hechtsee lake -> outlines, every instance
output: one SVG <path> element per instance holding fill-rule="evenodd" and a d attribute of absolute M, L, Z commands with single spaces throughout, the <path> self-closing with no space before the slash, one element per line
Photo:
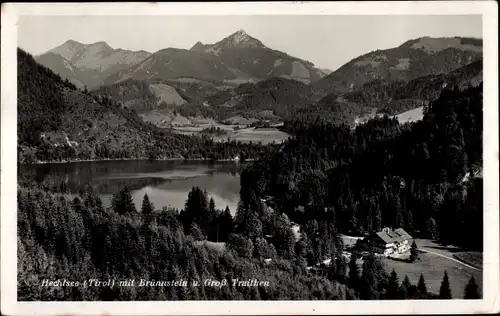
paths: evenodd
<path fill-rule="evenodd" d="M 109 206 L 113 193 L 117 192 L 126 187 L 130 190 L 137 209 L 141 207 L 143 196 L 147 193 L 155 208 L 160 209 L 164 206 L 183 209 L 189 192 L 193 186 L 197 186 L 207 191 L 209 197 L 213 197 L 217 208 L 224 209 L 227 205 L 234 215 L 239 200 L 240 180 L 240 173 L 245 165 L 237 162 L 174 161 L 160 161 L 130 160 L 128 161 L 110 161 L 20 165 L 18 171 L 19 175 L 38 182 L 51 181 L 57 184 L 63 184 L 71 194 L 77 194 L 87 185 L 93 186 L 101 197 L 105 206 Z"/>

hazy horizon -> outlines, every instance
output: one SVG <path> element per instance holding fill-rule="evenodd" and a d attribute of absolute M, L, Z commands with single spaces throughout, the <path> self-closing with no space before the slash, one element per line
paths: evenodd
<path fill-rule="evenodd" d="M 115 49 L 119 48 L 136 51 L 143 50 L 151 53 L 170 47 L 189 50 L 198 40 L 204 44 L 213 44 L 241 29 L 245 30 L 249 35 L 258 39 L 268 47 L 314 63 L 316 67 L 334 70 L 356 57 L 374 50 L 396 47 L 409 40 L 421 37 L 469 37 L 482 38 L 482 17 L 478 15 L 417 15 L 413 16 L 393 15 L 380 15 L 376 16 L 356 15 L 255 15 L 251 16 L 21 16 L 18 22 L 18 46 L 34 55 L 39 55 L 70 40 L 74 40 L 83 44 L 90 44 L 103 41 Z"/>

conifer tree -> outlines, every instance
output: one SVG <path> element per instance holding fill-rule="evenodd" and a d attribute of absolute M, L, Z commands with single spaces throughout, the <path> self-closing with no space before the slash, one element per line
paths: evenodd
<path fill-rule="evenodd" d="M 227 240 L 229 236 L 233 231 L 233 218 L 230 212 L 230 210 L 228 206 L 226 206 L 226 208 L 222 214 L 219 221 L 220 225 L 218 228 L 219 229 L 218 234 L 218 241 L 227 241 Z"/>
<path fill-rule="evenodd" d="M 423 274 L 421 274 L 418 283 L 417 288 L 421 295 L 423 296 L 427 295 L 427 289 L 426 284 L 424 279 Z"/>
<path fill-rule="evenodd" d="M 216 211 L 215 202 L 213 198 L 214 197 L 211 197 L 209 203 L 209 210 L 210 214 L 215 214 Z"/>
<path fill-rule="evenodd" d="M 120 191 L 119 192 L 114 194 L 112 198 L 112 209 L 116 212 L 122 215 L 127 214 L 131 214 L 137 211 L 134 204 L 130 191 L 126 188 L 125 188 Z"/>
<path fill-rule="evenodd" d="M 207 197 L 204 191 L 197 187 L 193 187 L 188 195 L 188 199 L 186 200 L 183 218 L 185 229 L 190 229 L 193 222 L 197 224 L 200 229 L 205 233 L 208 231 L 208 225 L 210 221 L 208 214 L 208 204 Z"/>
<path fill-rule="evenodd" d="M 336 278 L 339 282 L 344 283 L 345 283 L 347 275 L 348 262 L 346 260 L 343 256 L 339 256 L 339 258 L 337 258 L 337 262 L 336 267 L 337 265 L 336 274 Z"/>
<path fill-rule="evenodd" d="M 437 225 L 435 219 L 431 217 L 429 217 L 426 222 L 425 227 L 425 232 L 424 230 L 425 236 L 425 237 L 429 239 L 434 240 L 438 238 L 437 229 Z"/>
<path fill-rule="evenodd" d="M 356 255 L 352 253 L 348 267 L 349 265 L 349 274 L 348 272 L 350 288 L 357 289 L 359 285 L 359 281 L 360 277 L 358 263 L 357 265 Z"/>
<path fill-rule="evenodd" d="M 146 192 L 143 198 L 141 210 L 141 213 L 145 215 L 149 215 L 153 213 L 154 209 L 154 208 L 149 199 L 149 197 Z"/>
<path fill-rule="evenodd" d="M 480 294 L 478 285 L 477 285 L 474 277 L 472 276 L 469 281 L 464 290 L 464 299 L 480 299 Z"/>
<path fill-rule="evenodd" d="M 401 285 L 398 289 L 397 299 L 399 299 L 404 300 L 408 298 L 408 290 L 405 286 Z"/>
<path fill-rule="evenodd" d="M 401 209 L 397 209 L 396 211 L 395 222 L 395 227 L 402 228 L 400 227 L 404 227 L 404 217 L 403 217 Z"/>
<path fill-rule="evenodd" d="M 414 239 L 411 245 L 410 254 L 410 260 L 411 262 L 415 262 L 419 258 L 418 253 L 418 249 L 415 241 Z"/>
<path fill-rule="evenodd" d="M 393 269 L 389 277 L 388 283 L 387 287 L 386 298 L 389 299 L 393 300 L 398 298 L 399 280 L 397 274 L 394 269 Z"/>
<path fill-rule="evenodd" d="M 205 239 L 203 234 L 201 230 L 197 224 L 196 223 L 192 223 L 190 230 L 190 234 L 195 240 L 200 241 Z"/>
<path fill-rule="evenodd" d="M 402 283 L 402 286 L 408 290 L 409 290 L 412 285 L 410 280 L 409 279 L 407 275 L 405 275 L 405 277 Z"/>
<path fill-rule="evenodd" d="M 443 279 L 440 287 L 439 298 L 440 299 L 451 299 L 452 297 L 450 285 L 448 275 L 446 271 L 447 270 L 445 270 Z"/>

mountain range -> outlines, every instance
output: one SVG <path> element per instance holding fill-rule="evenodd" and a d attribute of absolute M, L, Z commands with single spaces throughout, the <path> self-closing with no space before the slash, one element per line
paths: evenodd
<path fill-rule="evenodd" d="M 127 159 L 186 158 L 227 159 L 241 154 L 256 155 L 263 146 L 250 144 L 216 143 L 201 137 L 192 137 L 180 134 L 145 123 L 133 110 L 123 106 L 113 98 L 105 94 L 83 91 L 67 80 L 65 80 L 48 68 L 36 62 L 33 56 L 18 48 L 17 53 L 17 109 L 18 161 L 24 163 L 77 160 Z M 142 82 L 128 82 L 129 91 L 143 91 L 134 87 L 141 87 Z"/>
<path fill-rule="evenodd" d="M 98 87 L 106 77 L 116 72 L 130 67 L 139 63 L 151 55 L 151 53 L 144 51 L 132 51 L 121 49 L 114 49 L 104 42 L 99 42 L 91 44 L 83 44 L 72 40 L 68 40 L 63 44 L 50 50 L 42 55 L 36 57 L 37 62 L 53 70 L 64 78 L 66 78 L 78 86 L 86 86 L 90 89 Z"/>
<path fill-rule="evenodd" d="M 384 50 L 377 50 L 355 58 L 327 76 L 315 82 L 314 86 L 327 92 L 335 91 L 344 92 L 360 89 L 364 84 L 375 80 L 396 81 L 406 82 L 419 77 L 447 73 L 478 60 L 482 58 L 482 39 L 453 37 L 449 38 L 436 38 L 424 37 L 408 41 L 397 47 Z"/>
<path fill-rule="evenodd" d="M 70 40 L 35 59 L 79 87 L 85 86 L 101 94 L 110 95 L 125 106 L 141 112 L 145 112 L 168 107 L 189 107 L 189 111 L 223 120 L 235 116 L 241 116 L 280 121 L 298 112 L 312 112 L 342 117 L 341 121 L 351 124 L 354 118 L 379 111 L 392 115 L 416 108 L 436 98 L 447 85 L 473 86 L 482 80 L 482 39 L 453 37 L 447 38 L 436 38 L 424 37 L 410 40 L 394 48 L 374 51 L 355 58 L 334 71 L 318 68 L 310 62 L 270 48 L 242 29 L 213 44 L 196 43 L 190 49 L 166 48 L 153 53 L 114 49 L 104 42 L 86 45 Z"/>
<path fill-rule="evenodd" d="M 78 83 L 82 83 L 90 88 L 96 88 L 103 84 L 113 84 L 130 78 L 139 80 L 152 79 L 165 79 L 194 78 L 203 80 L 223 82 L 229 85 L 236 85 L 244 82 L 261 80 L 273 76 L 281 76 L 298 80 L 308 83 L 318 80 L 328 74 L 329 70 L 315 68 L 312 63 L 276 50 L 266 47 L 263 43 L 247 34 L 244 30 L 240 30 L 214 44 L 205 45 L 198 41 L 191 49 L 166 48 L 158 51 L 153 54 L 143 51 L 133 51 L 111 48 L 106 42 L 99 42 L 91 44 L 84 44 L 71 40 L 35 58 L 36 60 L 63 76 Z M 52 54 L 61 55 L 64 59 L 56 60 Z M 84 71 L 74 74 L 72 68 Z"/>
<path fill-rule="evenodd" d="M 105 79 L 104 84 L 114 83 L 131 78 L 140 80 L 157 79 L 195 78 L 203 80 L 222 82 L 229 85 L 261 80 L 269 77 L 280 76 L 298 80 L 308 83 L 318 80 L 326 75 L 324 71 L 314 67 L 312 63 L 269 48 L 242 30 L 240 30 L 214 44 L 205 45 L 200 42 L 196 43 L 191 49 L 168 48 L 160 50 L 138 64 L 130 68 L 112 75 Z"/>

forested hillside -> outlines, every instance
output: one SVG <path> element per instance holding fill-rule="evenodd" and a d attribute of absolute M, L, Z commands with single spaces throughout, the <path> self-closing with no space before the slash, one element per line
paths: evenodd
<path fill-rule="evenodd" d="M 301 232 L 301 238 L 297 243 L 288 216 L 258 203 L 241 202 L 234 219 L 229 211 L 216 209 L 213 199 L 208 199 L 207 193 L 194 186 L 188 195 L 183 211 L 153 206 L 145 194 L 141 207 L 134 205 L 130 192 L 125 188 L 113 195 L 112 206 L 106 209 L 92 188 L 84 189 L 77 198 L 51 193 L 32 187 L 18 188 L 18 301 L 155 300 L 342 300 L 365 299 L 414 299 L 451 298 L 428 291 L 422 274 L 417 287 L 406 280 L 400 284 L 395 273 L 388 275 L 384 262 L 372 254 L 359 265 L 355 255 L 350 262 L 339 255 L 343 245 L 332 220 L 320 220 L 305 226 Z M 338 258 L 332 264 L 313 271 L 306 267 L 326 258 Z M 58 282 L 79 282 L 71 286 L 38 286 L 47 281 Z M 114 280 L 114 285 L 96 286 L 96 280 Z M 469 298 L 478 296 L 477 289 Z"/>
<path fill-rule="evenodd" d="M 287 121 L 284 128 L 296 134 L 279 152 L 257 161 L 241 175 L 242 196 L 270 196 L 277 208 L 290 216 L 291 220 L 303 224 L 329 218 L 341 232 L 355 234 L 379 230 L 384 226 L 403 227 L 411 233 L 426 235 L 436 223 L 440 239 L 445 242 L 473 248 L 482 248 L 482 179 L 461 180 L 469 173 L 474 174 L 482 165 L 482 85 L 462 91 L 455 89 L 443 91 L 440 97 L 426 108 L 423 121 L 413 124 L 401 125 L 387 117 L 373 120 L 352 130 L 346 126 L 336 126 L 320 122 L 312 125 L 302 121 Z"/>
<path fill-rule="evenodd" d="M 140 158 L 202 158 L 213 159 L 232 158 L 237 155 L 248 157 L 254 157 L 263 150 L 263 146 L 257 144 L 225 143 L 216 143 L 205 137 L 193 137 L 176 134 L 143 122 L 134 110 L 124 108 L 122 104 L 107 95 L 78 90 L 75 86 L 41 65 L 37 64 L 33 57 L 18 48 L 18 158 L 20 162 L 79 160 Z M 144 98 L 149 101 L 153 96 L 146 94 Z"/>
<path fill-rule="evenodd" d="M 136 111 L 157 109 L 160 98 L 151 91 L 149 83 L 138 80 L 128 79 L 118 84 L 108 85 L 104 85 L 92 92 L 95 94 L 106 95 L 121 103 L 128 108 L 135 109 Z"/>
<path fill-rule="evenodd" d="M 124 191 L 116 195 L 112 209 L 104 209 L 98 196 L 90 191 L 71 201 L 42 191 L 21 189 L 19 193 L 18 259 L 19 283 L 18 293 L 20 301 L 35 300 L 185 300 L 332 299 L 354 299 L 354 292 L 338 282 L 309 274 L 301 267 L 272 253 L 273 248 L 263 238 L 256 244 L 239 236 L 233 237 L 234 251 L 220 251 L 197 243 L 199 228 L 192 228 L 190 237 L 185 234 L 178 212 L 173 210 L 154 210 L 148 202 L 143 203 L 142 213 L 137 213 L 134 205 L 130 201 L 130 196 Z M 97 287 L 93 286 L 63 287 L 38 286 L 43 279 L 55 280 L 64 278 L 69 281 L 78 281 L 113 278 L 119 280 L 136 279 L 134 286 Z M 185 281 L 187 286 L 139 286 L 140 279 L 152 282 Z M 268 281 L 268 286 L 233 286 L 233 280 L 246 281 L 253 280 Z M 207 286 L 202 282 L 207 279 L 224 280 L 227 286 Z M 262 256 L 276 259 L 269 265 L 261 260 Z M 192 286 L 192 281 L 198 281 L 200 286 Z"/>
<path fill-rule="evenodd" d="M 482 58 L 482 39 L 456 37 L 440 38 L 423 37 L 407 41 L 398 47 L 384 50 L 376 50 L 355 58 L 325 77 L 314 83 L 315 87 L 328 93 L 341 92 L 346 92 L 359 89 L 365 84 L 375 80 L 408 82 L 413 79 L 424 76 L 448 73 Z"/>
<path fill-rule="evenodd" d="M 387 269 L 387 258 L 344 248 L 344 235 L 360 237 L 387 227 L 403 228 L 414 237 L 459 246 L 463 251 L 480 252 L 483 246 L 483 210 L 482 147 L 483 119 L 482 41 L 462 38 L 412 40 L 392 50 L 378 51 L 358 57 L 313 85 L 288 77 L 316 79 L 322 76 L 311 64 L 272 50 L 240 31 L 213 45 L 196 44 L 191 50 L 164 49 L 143 60 L 135 59 L 133 68 L 118 67 L 120 71 L 108 77 L 110 84 L 93 91 L 83 90 L 36 62 L 32 56 L 18 48 L 18 163 L 111 159 L 224 159 L 255 160 L 242 165 L 240 198 L 234 215 L 227 209 L 218 209 L 207 191 L 194 185 L 188 193 L 182 210 L 152 203 L 146 193 L 141 205 L 134 205 L 131 190 L 169 179 L 126 178 L 128 172 L 119 171 L 114 182 L 96 181 L 93 187 L 70 191 L 67 178 L 32 179 L 26 175 L 19 175 L 17 192 L 18 210 L 17 217 L 18 301 L 284 300 L 451 299 L 450 281 L 445 270 L 441 288 L 426 288 L 424 268 L 417 285 Z M 211 122 L 251 116 L 264 120 L 252 123 L 254 127 L 268 127 L 275 121 L 284 121 L 282 129 L 293 136 L 279 145 L 214 141 L 207 135 L 228 133 L 221 126 L 202 129 L 199 137 L 176 134 L 172 128 L 160 128 L 145 121 L 144 116 L 209 117 Z M 401 124 L 390 115 L 425 104 L 422 121 Z M 255 83 L 246 83 L 227 90 L 227 80 L 240 80 L 242 72 L 255 77 L 271 76 Z M 477 299 L 482 295 L 472 277 L 463 297 Z M 78 286 L 39 286 L 48 280 L 87 282 Z M 110 206 L 105 207 L 98 192 L 99 187 L 112 195 Z M 115 286 L 91 286 L 90 279 L 114 280 Z M 411 262 L 398 262 L 419 271 L 413 264 L 418 254 L 415 243 L 410 252 Z M 76 60 L 85 51 L 77 49 L 69 51 Z M 357 118 L 377 116 L 354 127 Z M 113 52 L 116 61 L 129 53 Z M 134 285 L 119 285 L 124 280 L 136 280 Z M 240 282 L 264 282 L 251 287 Z M 85 64 L 92 62 L 94 54 L 88 54 Z M 432 280 L 440 266 L 433 267 Z M 104 42 L 95 43 L 107 50 Z M 181 172 L 171 178 L 186 176 Z M 91 170 L 89 178 L 97 177 Z"/>
<path fill-rule="evenodd" d="M 215 145 L 210 141 L 162 133 L 138 120 L 134 112 L 125 111 L 111 99 L 91 97 L 79 91 L 20 52 L 20 67 L 32 66 L 31 76 L 20 71 L 26 82 L 20 92 L 21 106 L 33 105 L 37 112 L 25 111 L 20 131 L 38 133 L 58 132 L 74 109 L 75 103 L 66 103 L 68 94 L 88 101 L 85 118 L 111 114 L 121 118 L 140 135 L 154 140 L 150 153 L 164 154 L 160 150 L 178 150 L 183 144 L 188 156 L 193 154 L 229 156 L 237 151 L 261 151 L 263 156 L 242 172 L 240 200 L 234 219 L 228 210 L 217 210 L 205 191 L 195 187 L 189 192 L 184 209 L 179 211 L 152 205 L 146 194 L 140 209 L 133 204 L 130 192 L 125 188 L 113 195 L 110 208 L 105 208 L 92 188 L 84 190 L 76 197 L 50 192 L 27 183 L 18 188 L 18 296 L 21 301 L 48 300 L 259 300 L 285 300 L 408 299 L 451 298 L 448 278 L 445 273 L 439 294 L 425 286 L 424 274 L 416 286 L 406 279 L 401 284 L 395 272 L 388 274 L 384 261 L 370 254 L 359 265 L 355 255 L 348 261 L 340 255 L 343 245 L 339 233 L 362 234 L 386 226 L 403 227 L 415 236 L 423 236 L 471 249 L 482 248 L 482 179 L 474 177 L 482 163 L 482 87 L 446 90 L 426 108 L 424 119 L 418 123 L 401 125 L 387 117 L 370 121 L 353 130 L 349 126 L 296 120 L 285 122 L 285 128 L 296 135 L 278 150 L 232 144 Z M 54 286 L 38 286 L 42 280 L 82 281 L 113 279 L 117 282 L 132 279 L 153 282 L 154 286 Z M 37 143 L 38 139 L 21 134 L 22 145 L 34 148 L 48 148 Z M 467 298 L 480 297 L 472 279 L 466 293 Z M 37 113 L 47 113 L 57 124 L 46 126 Z M 237 282 L 250 280 L 270 282 L 254 286 L 238 286 Z M 329 258 L 335 258 L 329 266 L 320 265 L 315 271 L 307 268 Z M 160 282 L 170 280 L 186 281 L 186 286 L 173 286 Z M 211 286 L 202 282 L 209 279 L 225 282 L 225 286 Z M 28 95 L 30 79 L 38 81 L 39 85 Z M 301 225 L 299 240 L 293 230 L 293 222 Z M 37 103 L 27 98 L 38 95 Z M 77 127 L 75 118 L 71 126 L 78 131 Z"/>
<path fill-rule="evenodd" d="M 222 91 L 206 98 L 205 101 L 218 113 L 220 118 L 223 119 L 233 116 L 240 115 L 268 118 L 277 117 L 281 118 L 285 117 L 292 111 L 306 107 L 318 98 L 314 90 L 304 83 L 295 80 L 276 77 L 274 77 L 255 83 L 248 83 L 240 85 L 234 89 Z"/>
<path fill-rule="evenodd" d="M 483 68 L 483 64 L 482 59 L 448 73 L 444 73 L 419 77 L 407 82 L 397 80 L 393 81 L 375 80 L 364 85 L 361 89 L 343 94 L 343 98 L 349 101 L 364 105 L 366 107 L 374 107 L 378 108 L 379 112 L 390 115 L 395 115 L 420 106 L 426 103 L 433 101 L 438 98 L 443 88 L 456 86 L 462 89 L 471 86 L 477 86 L 482 82 Z"/>
<path fill-rule="evenodd" d="M 477 86 L 482 80 L 482 59 L 448 73 L 443 73 L 418 77 L 409 81 L 395 79 L 375 79 L 367 82 L 360 87 L 344 92 L 333 92 L 328 94 L 312 85 L 307 85 L 299 81 L 282 78 L 271 78 L 255 83 L 244 83 L 232 89 L 227 89 L 208 96 L 204 100 L 217 115 L 212 117 L 223 119 L 238 115 L 251 117 L 259 119 L 292 120 L 312 120 L 319 118 L 330 123 L 354 126 L 357 119 L 364 118 L 371 118 L 379 114 L 395 115 L 413 109 L 420 107 L 438 98 L 442 90 L 448 87 L 458 86 L 462 89 L 471 86 Z"/>

